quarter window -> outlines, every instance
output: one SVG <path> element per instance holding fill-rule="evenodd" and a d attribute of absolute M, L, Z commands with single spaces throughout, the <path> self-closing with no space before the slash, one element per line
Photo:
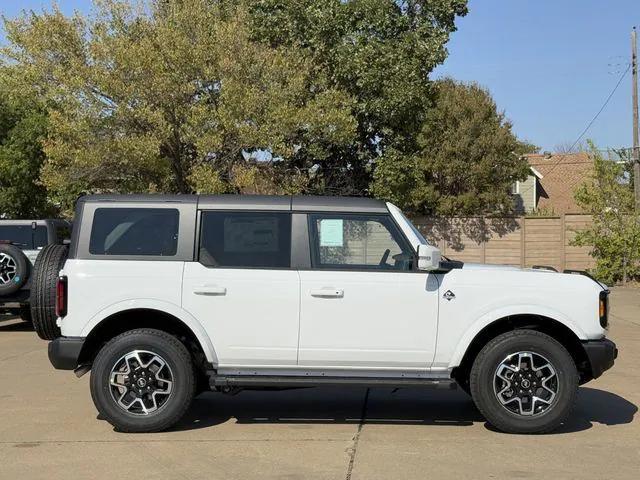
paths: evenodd
<path fill-rule="evenodd" d="M 203 265 L 213 267 L 280 268 L 290 268 L 291 248 L 291 215 L 287 213 L 273 212 L 219 212 L 207 211 L 202 213 L 199 256 L 199 260 Z"/>
<path fill-rule="evenodd" d="M 390 218 L 384 215 L 374 216 L 344 215 L 310 215 L 313 266 L 317 268 L 403 270 L 408 270 L 412 268 L 414 255 L 409 247 Z"/>
<path fill-rule="evenodd" d="M 94 214 L 89 249 L 90 253 L 94 255 L 153 256 L 174 256 L 177 250 L 179 223 L 179 213 L 177 209 L 146 208 L 97 208 Z"/>

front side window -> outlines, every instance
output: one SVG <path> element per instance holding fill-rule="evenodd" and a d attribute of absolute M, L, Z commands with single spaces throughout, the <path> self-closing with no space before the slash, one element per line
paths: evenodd
<path fill-rule="evenodd" d="M 177 249 L 179 225 L 179 213 L 177 209 L 146 208 L 97 208 L 94 214 L 89 249 L 91 255 L 156 256 L 175 256 Z"/>
<path fill-rule="evenodd" d="M 371 216 L 349 215 L 327 215 L 310 215 L 312 259 L 313 267 L 318 268 L 388 270 L 411 270 L 413 262 L 413 254 L 389 216 L 383 215 Z"/>
<path fill-rule="evenodd" d="M 204 211 L 202 215 L 200 241 L 199 260 L 203 265 L 211 267 L 277 268 L 290 268 L 291 250 L 291 215 L 287 213 L 275 212 L 224 212 Z"/>

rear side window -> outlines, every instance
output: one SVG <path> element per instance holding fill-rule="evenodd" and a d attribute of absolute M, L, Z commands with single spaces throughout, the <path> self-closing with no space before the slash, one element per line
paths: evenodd
<path fill-rule="evenodd" d="M 40 248 L 46 246 L 48 242 L 47 228 L 44 226 L 37 226 L 34 228 L 30 225 L 8 225 L 0 226 L 0 240 L 8 241 L 22 249 L 28 250 Z"/>
<path fill-rule="evenodd" d="M 174 256 L 177 250 L 179 223 L 179 213 L 177 209 L 143 208 L 97 208 L 94 214 L 89 248 L 89 252 L 93 255 L 167 256 Z"/>
<path fill-rule="evenodd" d="M 278 268 L 290 268 L 291 248 L 291 217 L 289 213 L 269 212 L 220 212 L 204 211 L 202 215 L 199 256 L 199 260 L 203 265 L 213 267 Z"/>

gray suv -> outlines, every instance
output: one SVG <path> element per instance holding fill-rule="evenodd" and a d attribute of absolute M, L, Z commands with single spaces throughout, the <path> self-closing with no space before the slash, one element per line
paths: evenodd
<path fill-rule="evenodd" d="M 65 220 L 55 219 L 43 219 L 39 220 L 0 220 L 0 313 L 19 314 L 24 321 L 31 321 L 31 315 L 29 307 L 31 276 L 36 259 L 43 248 L 48 245 L 55 244 L 62 244 L 70 235 L 71 224 Z"/>

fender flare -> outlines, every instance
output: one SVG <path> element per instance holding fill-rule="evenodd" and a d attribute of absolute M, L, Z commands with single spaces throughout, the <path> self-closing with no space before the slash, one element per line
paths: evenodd
<path fill-rule="evenodd" d="M 475 321 L 465 332 L 458 342 L 455 349 L 448 368 L 453 368 L 459 366 L 468 348 L 480 332 L 488 326 L 508 316 L 523 315 L 535 315 L 550 318 L 562 324 L 568 328 L 575 334 L 578 339 L 586 340 L 587 336 L 581 328 L 567 316 L 556 310 L 545 306 L 535 305 L 512 305 L 490 311 L 484 314 Z"/>
<path fill-rule="evenodd" d="M 93 329 L 110 316 L 130 310 L 143 309 L 152 310 L 171 315 L 183 323 L 186 327 L 190 329 L 200 344 L 208 362 L 214 365 L 218 365 L 218 359 L 212 342 L 209 336 L 200 323 L 188 312 L 175 304 L 155 299 L 130 299 L 118 302 L 107 307 L 95 314 L 84 327 L 81 333 L 81 337 L 87 337 Z"/>

